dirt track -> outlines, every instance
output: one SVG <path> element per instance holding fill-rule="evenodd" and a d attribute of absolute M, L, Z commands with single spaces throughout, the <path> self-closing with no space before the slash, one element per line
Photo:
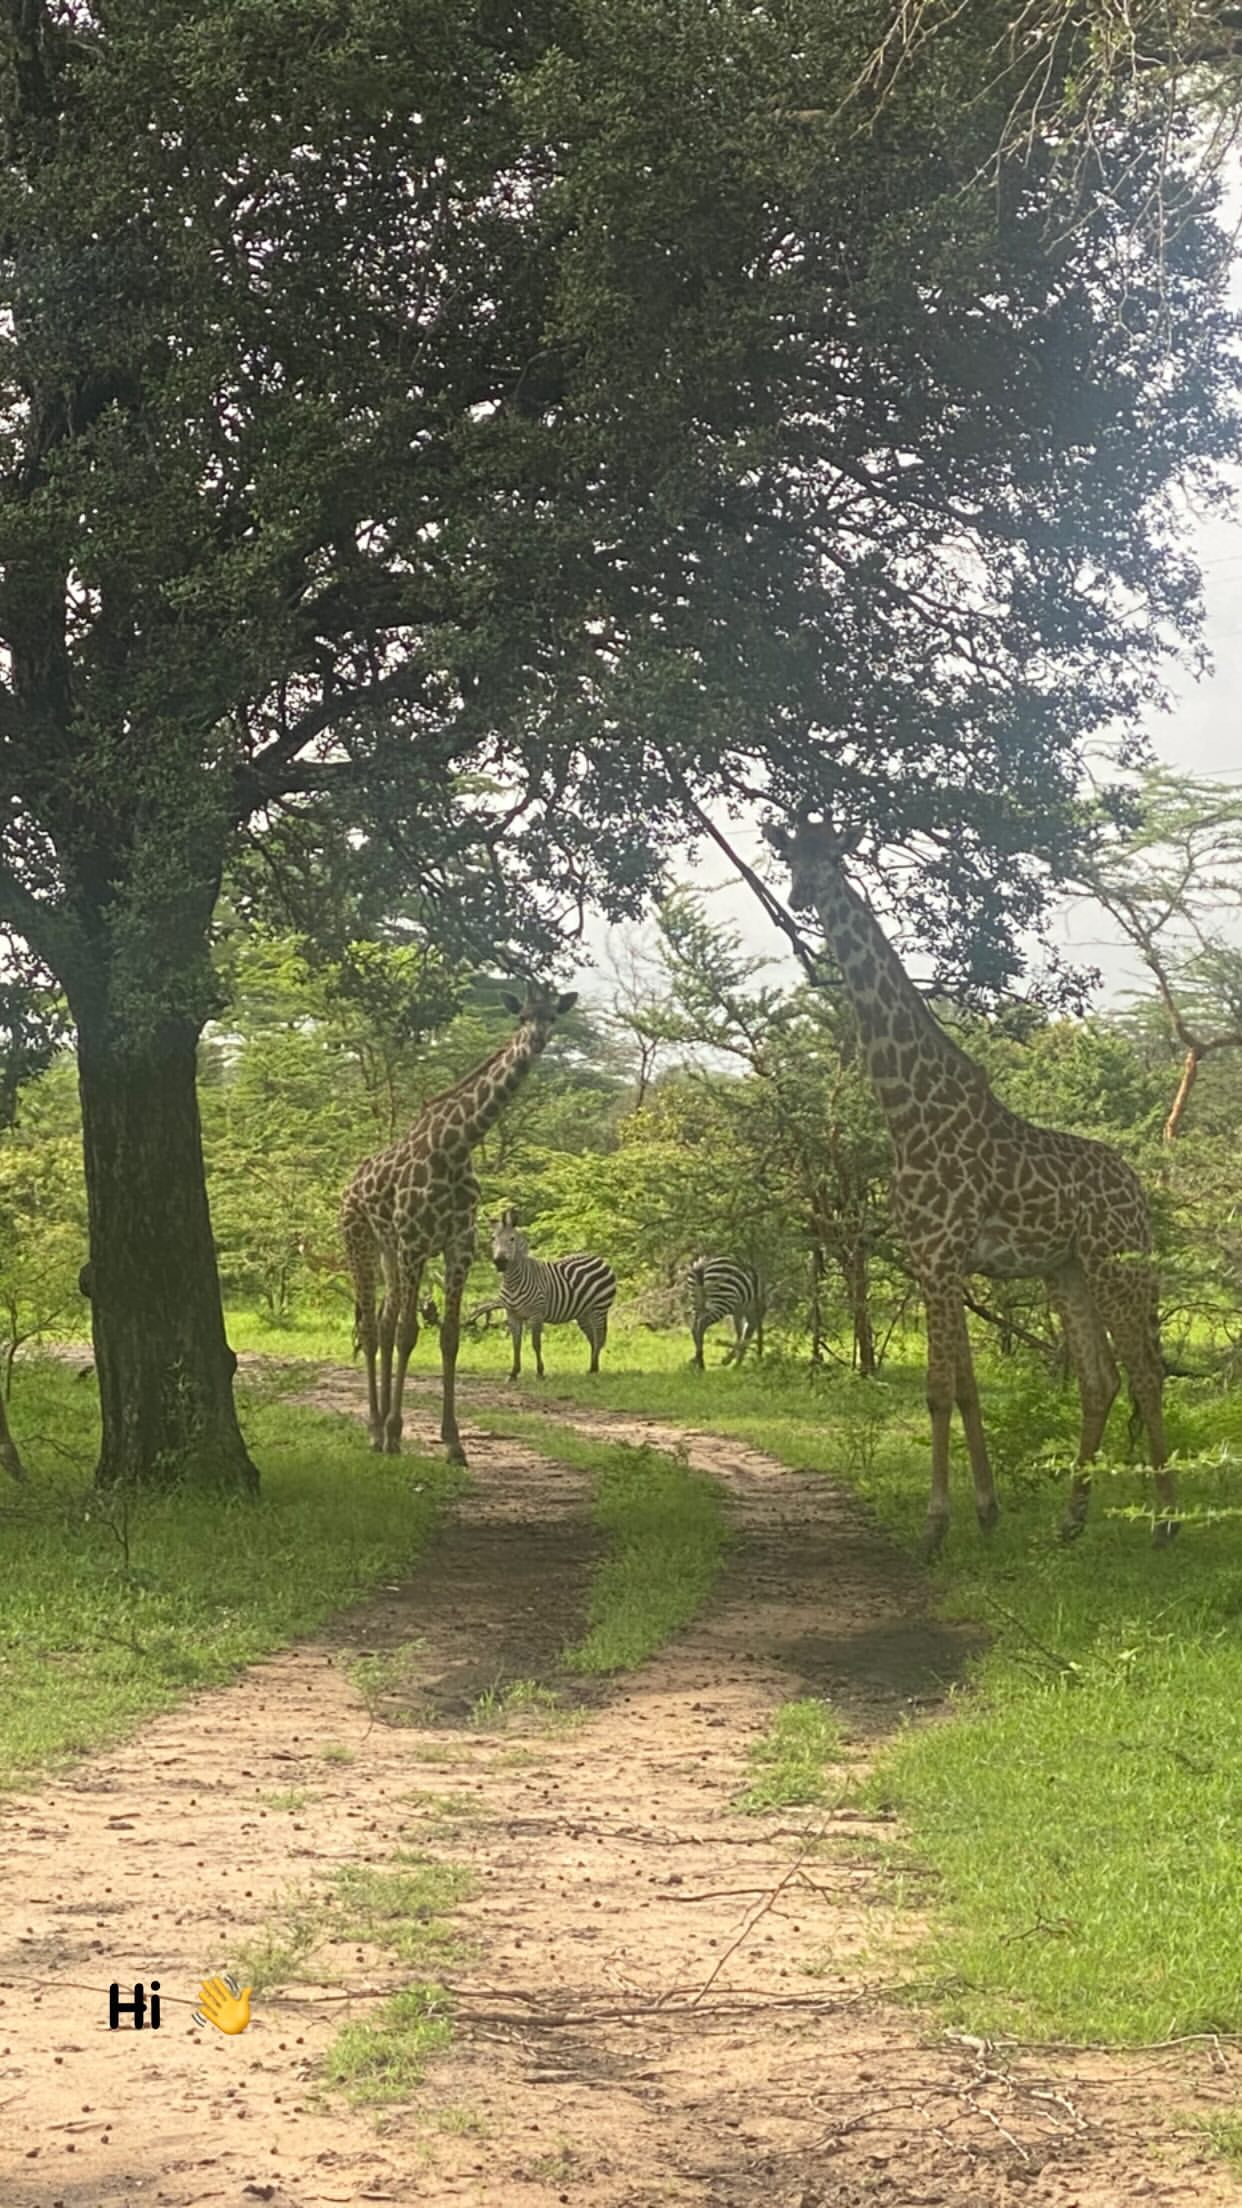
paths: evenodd
<path fill-rule="evenodd" d="M 4 1802 L 0 1914 L 0 2202 L 8 2208 L 116 2208 L 135 2201 L 291 2208 L 372 2201 L 590 2208 L 962 2208 L 1011 2201 L 1084 2208 L 1156 2199 L 1189 2208 L 1239 2197 L 1218 2163 L 1201 2155 L 1185 2114 L 1233 2105 L 1234 2085 L 1212 2048 L 1141 2057 L 996 2060 L 979 2047 L 921 2034 L 915 2013 L 874 1997 L 876 1932 L 892 1930 L 865 1822 L 808 1811 L 757 1819 L 732 1810 L 748 1746 L 778 1703 L 805 1691 L 827 1693 L 861 1755 L 908 1711 L 933 1708 L 965 1661 L 964 1639 L 925 1615 L 922 1584 L 839 1491 L 732 1444 L 696 1435 L 691 1454 L 726 1486 L 736 1547 L 716 1599 L 696 1626 L 631 1677 L 588 1694 L 572 1728 L 481 1731 L 466 1720 L 479 1693 L 520 1676 L 555 1680 L 556 1651 L 576 1632 L 592 1548 L 581 1476 L 467 1428 L 473 1484 L 413 1579 L 222 1691 L 201 1695 L 61 1783 Z M 457 1912 L 468 1957 L 450 1968 L 459 2014 L 454 2047 L 433 2065 L 414 2106 L 374 2114 L 317 2094 L 314 2063 L 346 2014 L 363 2017 L 402 1976 L 380 1953 L 348 1945 L 331 1954 L 332 1983 L 257 2001 L 251 2030 L 232 2040 L 192 2024 L 198 1980 L 262 1930 L 279 1895 L 344 1860 L 385 1864 L 403 1846 L 473 1868 L 477 1895 Z M 107 2030 L 107 1984 L 157 1977 L 165 2006 L 160 2033 Z M 347 1672 L 357 1655 L 407 1650 L 400 1684 L 369 1707 Z M 357 1375 L 325 1372 L 314 1399 L 356 1410 Z M 268 1799 L 292 1788 L 309 1797 L 291 1810 Z"/>

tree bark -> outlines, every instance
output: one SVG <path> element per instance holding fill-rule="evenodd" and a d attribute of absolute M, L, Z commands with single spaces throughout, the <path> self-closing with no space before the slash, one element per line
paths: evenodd
<path fill-rule="evenodd" d="M 26 1471 L 8 1425 L 7 1410 L 3 1395 L 0 1393 L 0 1464 L 14 1480 L 20 1483 L 26 1480 Z"/>
<path fill-rule="evenodd" d="M 853 1360 L 855 1368 L 862 1377 L 874 1377 L 877 1369 L 874 1330 L 870 1311 L 868 1266 L 865 1248 L 860 1242 L 848 1248 L 842 1266 L 851 1313 L 853 1329 Z"/>
<path fill-rule="evenodd" d="M 824 1338 L 821 1287 L 824 1273 L 824 1255 L 821 1247 L 815 1244 L 810 1255 L 810 1299 L 811 1341 L 810 1362 L 812 1366 L 823 1365 Z"/>
<path fill-rule="evenodd" d="M 1201 1060 L 1204 1054 L 1202 1045 L 1195 1043 L 1187 1048 L 1177 1092 L 1163 1128 L 1163 1141 L 1170 1144 L 1177 1138 L 1197 1077 Z"/>
<path fill-rule="evenodd" d="M 90 1227 L 89 1287 L 103 1432 L 96 1477 L 99 1485 L 136 1484 L 166 1488 L 184 1482 L 257 1493 L 258 1476 L 238 1426 L 231 1386 L 236 1360 L 227 1343 L 206 1189 L 196 1082 L 197 1033 L 189 1023 L 166 1022 L 150 1045 L 139 1052 L 79 1025 L 79 1072 Z"/>

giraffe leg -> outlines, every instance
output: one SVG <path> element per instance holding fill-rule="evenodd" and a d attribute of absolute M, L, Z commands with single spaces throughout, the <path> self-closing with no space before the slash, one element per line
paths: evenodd
<path fill-rule="evenodd" d="M 379 1319 L 379 1384 L 376 1426 L 372 1436 L 372 1447 L 378 1451 L 387 1450 L 387 1429 L 391 1410 L 393 1390 L 393 1362 L 398 1320 L 399 1299 L 395 1267 L 385 1265 L 385 1293 Z"/>
<path fill-rule="evenodd" d="M 993 1531 L 999 1512 L 981 1413 L 972 1353 L 963 1309 L 960 1313 L 956 1355 L 955 1395 L 965 1433 L 975 1492 L 978 1523 L 985 1532 Z"/>
<path fill-rule="evenodd" d="M 524 1322 L 515 1315 L 511 1315 L 509 1321 L 512 1350 L 511 1370 L 508 1378 L 511 1383 L 516 1382 L 521 1373 L 521 1354 Z"/>
<path fill-rule="evenodd" d="M 400 1455 L 403 1423 L 403 1393 L 409 1358 L 419 1336 L 419 1290 L 423 1268 L 421 1262 L 408 1273 L 402 1273 L 390 1293 L 389 1301 L 394 1309 L 393 1332 L 394 1356 L 391 1351 L 391 1383 L 384 1429 L 384 1452 L 391 1455 Z"/>
<path fill-rule="evenodd" d="M 1160 1546 L 1172 1541 L 1179 1531 L 1173 1478 L 1166 1469 L 1167 1453 L 1162 1404 L 1164 1369 L 1160 1340 L 1155 1277 L 1151 1267 L 1128 1260 L 1102 1271 L 1091 1283 L 1099 1311 L 1130 1384 L 1137 1412 L 1145 1430 L 1160 1513 L 1153 1527 L 1153 1541 Z"/>
<path fill-rule="evenodd" d="M 535 1355 L 537 1377 L 541 1378 L 545 1377 L 544 1366 L 542 1356 L 542 1322 L 532 1322 L 530 1333 L 531 1345 Z"/>
<path fill-rule="evenodd" d="M 382 1444 L 382 1421 L 376 1369 L 378 1342 L 376 1299 L 376 1285 L 371 1237 L 347 1225 L 345 1233 L 346 1252 L 354 1288 L 355 1304 L 355 1349 L 362 1349 L 366 1365 L 368 1397 L 368 1429 L 372 1448 L 378 1450 Z"/>
<path fill-rule="evenodd" d="M 444 1311 L 441 1323 L 442 1397 L 441 1437 L 450 1462 L 463 1465 L 467 1462 L 457 1424 L 455 1402 L 456 1363 L 459 1343 L 461 1301 L 473 1251 L 473 1235 L 468 1247 L 445 1252 L 445 1290 Z"/>
<path fill-rule="evenodd" d="M 1091 1499 L 1089 1466 L 1099 1448 L 1120 1381 L 1109 1339 L 1085 1275 L 1076 1263 L 1066 1267 L 1048 1283 L 1050 1300 L 1062 1323 L 1071 1367 L 1077 1380 L 1081 1409 L 1081 1430 L 1076 1471 L 1060 1531 L 1060 1538 L 1068 1543 L 1083 1532 Z"/>
<path fill-rule="evenodd" d="M 957 1387 L 957 1346 L 964 1321 L 960 1288 L 955 1284 L 936 1283 L 925 1288 L 927 1342 L 927 1398 L 932 1430 L 931 1492 L 926 1525 L 917 1553 L 923 1563 L 935 1556 L 944 1541 L 949 1519 L 949 1465 L 950 1425 Z"/>

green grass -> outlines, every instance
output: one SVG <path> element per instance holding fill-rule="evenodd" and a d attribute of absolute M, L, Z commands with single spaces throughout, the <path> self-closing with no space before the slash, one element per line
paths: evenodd
<path fill-rule="evenodd" d="M 291 1787 L 266 1793 L 260 1796 L 261 1803 L 274 1810 L 285 1812 L 295 1812 L 305 1807 L 317 1798 L 313 1790 L 299 1787 Z"/>
<path fill-rule="evenodd" d="M 322 1910 L 309 1891 L 298 1889 L 289 1891 L 273 1905 L 262 1931 L 241 1945 L 236 1955 L 236 1974 L 240 1982 L 249 1985 L 257 1996 L 288 1984 L 302 1976 L 306 1962 L 324 1931 Z"/>
<path fill-rule="evenodd" d="M 323 2059 L 324 2082 L 342 2091 L 353 2105 L 380 2106 L 411 2100 L 424 2076 L 429 2059 L 452 2043 L 450 2003 L 442 1989 L 432 1984 L 410 1985 L 386 2001 L 375 2020 L 343 2026 Z"/>
<path fill-rule="evenodd" d="M 839 1756 L 843 1743 L 841 1728 L 823 1702 L 810 1696 L 786 1703 L 776 1713 L 764 1737 L 748 1751 L 747 1761 L 753 1775 L 750 1784 L 739 1799 L 738 1807 L 755 1814 L 793 1806 L 824 1805 L 842 1798 L 842 1786 L 831 1777 L 827 1767 Z"/>
<path fill-rule="evenodd" d="M 457 1933 L 444 1919 L 475 1890 L 470 1870 L 407 1850 L 399 1850 L 386 1866 L 358 1863 L 337 1867 L 319 1888 L 292 1888 L 275 1903 L 262 1930 L 238 1951 L 236 1969 L 257 1994 L 312 1976 L 326 1980 L 335 1973 L 317 1957 L 329 1942 L 376 1945 L 409 1965 L 426 1965 L 433 1957 L 441 1962 L 458 1948 Z"/>
<path fill-rule="evenodd" d="M 588 1631 L 582 1641 L 562 1651 L 562 1663 L 571 1671 L 595 1676 L 634 1668 L 695 1617 L 709 1596 L 722 1565 L 725 1545 L 724 1505 L 720 1485 L 676 1456 L 652 1448 L 599 1441 L 535 1416 L 479 1413 L 489 1429 L 521 1438 L 553 1457 L 593 1476 L 592 1516 L 606 1543 L 605 1555 L 593 1571 L 587 1605 Z"/>
<path fill-rule="evenodd" d="M 544 1730 L 557 1729 L 572 1721 L 572 1714 L 563 1709 L 556 1691 L 536 1680 L 521 1678 L 497 1684 L 482 1691 L 471 1704 L 467 1722 L 473 1729 L 483 1732 L 503 1731 L 515 1721 Z"/>
<path fill-rule="evenodd" d="M 316 1960 L 326 1943 L 375 1946 L 419 1970 L 452 1960 L 460 1945 L 448 1915 L 474 1892 L 474 1875 L 464 1867 L 401 1851 L 385 1866 L 354 1862 L 337 1868 L 322 1888 L 293 1891 L 277 1905 L 261 1935 L 239 1952 L 237 1968 L 258 1995 L 302 1978 L 332 1983 L 336 1974 L 330 1962 Z M 409 2099 L 422 2079 L 428 2059 L 451 2043 L 450 1999 L 439 1984 L 422 1977 L 388 1998 L 371 2021 L 345 2024 L 328 2049 L 321 2068 L 324 2081 L 357 2105 L 381 2105 Z"/>
<path fill-rule="evenodd" d="M 474 1891 L 474 1879 L 468 1869 L 401 1851 L 388 1869 L 363 1864 L 342 1866 L 331 1879 L 332 1902 L 329 1918 L 333 1936 L 381 1946 L 408 1964 L 425 1962 L 430 1951 L 451 1952 L 457 1936 L 442 1920 Z"/>
<path fill-rule="evenodd" d="M 262 1496 L 256 1503 L 184 1492 L 135 1498 L 99 1494 L 90 1483 L 98 1436 L 95 1388 L 52 1359 L 18 1364 L 9 1416 L 30 1471 L 29 1487 L 0 1491 L 0 1573 L 6 1593 L 0 1619 L 0 1785 L 10 1785 L 120 1737 L 194 1688 L 218 1683 L 414 1563 L 461 1476 L 432 1459 L 373 1456 L 353 1420 L 241 1395 L 243 1423 L 262 1476 Z"/>
<path fill-rule="evenodd" d="M 1242 2176 L 1242 2114 L 1222 2113 L 1196 2120 L 1194 2128 L 1202 2134 L 1216 2151 L 1231 2167 L 1235 2174 Z"/>

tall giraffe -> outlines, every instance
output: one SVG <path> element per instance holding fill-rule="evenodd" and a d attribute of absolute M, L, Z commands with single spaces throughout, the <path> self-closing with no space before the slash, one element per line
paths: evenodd
<path fill-rule="evenodd" d="M 1000 1103 L 983 1072 L 942 1030 L 840 864 L 850 844 L 823 825 L 803 822 L 793 834 L 769 831 L 773 846 L 791 867 L 791 905 L 816 910 L 855 1012 L 867 1069 L 887 1122 L 894 1155 L 892 1207 L 926 1301 L 927 1393 L 932 1429 L 931 1498 L 920 1554 L 930 1558 L 940 1546 L 948 1525 L 949 1430 L 954 1400 L 962 1416 L 981 1527 L 990 1531 L 998 1513 L 964 1312 L 965 1276 L 1041 1277 L 1063 1322 L 1081 1400 L 1081 1444 L 1061 1536 L 1071 1540 L 1085 1525 L 1090 1487 L 1088 1467 L 1098 1450 L 1124 1365 L 1146 1434 L 1163 1518 L 1154 1527 L 1157 1542 L 1177 1532 L 1162 1418 L 1163 1368 L 1148 1205 L 1141 1185 L 1126 1161 L 1105 1144 L 1031 1124 Z"/>
<path fill-rule="evenodd" d="M 514 1033 L 500 1049 L 427 1105 L 403 1137 L 359 1165 L 342 1199 L 341 1228 L 355 1290 L 356 1333 L 367 1362 L 370 1441 L 374 1451 L 400 1454 L 403 1391 L 408 1362 L 419 1333 L 419 1288 L 426 1259 L 440 1253 L 444 1266 L 444 1306 L 440 1326 L 442 1374 L 441 1436 L 451 1462 L 466 1463 L 455 1413 L 455 1377 L 462 1292 L 473 1256 L 479 1188 L 472 1169 L 471 1152 L 520 1086 L 546 1044 L 556 1020 L 576 1003 L 576 994 L 557 994 L 530 986 L 523 1001 L 507 994 L 502 1002 L 519 1020 Z M 385 1293 L 377 1324 L 376 1295 L 381 1278 Z"/>

